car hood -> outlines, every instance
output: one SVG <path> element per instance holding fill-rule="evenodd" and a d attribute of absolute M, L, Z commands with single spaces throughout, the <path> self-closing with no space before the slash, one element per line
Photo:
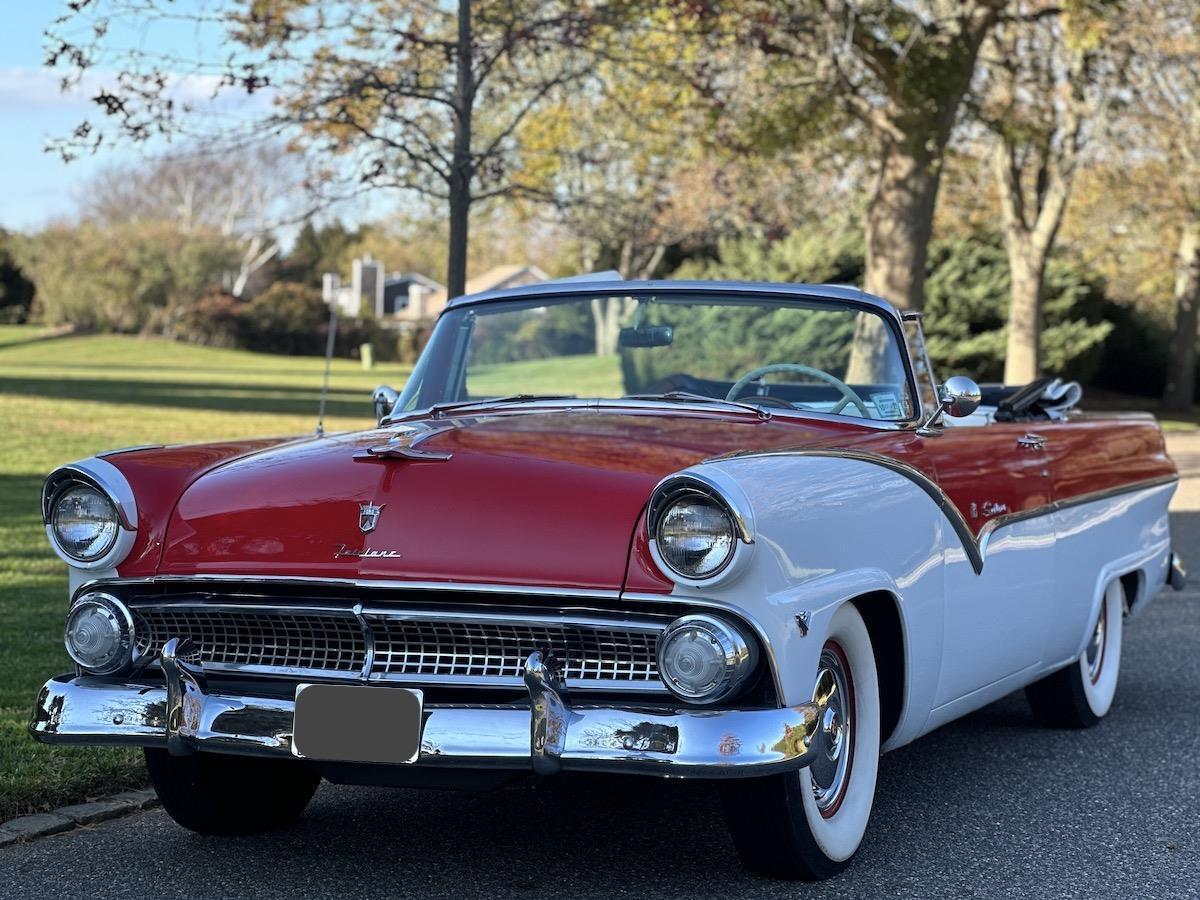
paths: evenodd
<path fill-rule="evenodd" d="M 737 450 L 824 443 L 863 430 L 838 423 L 758 418 L 752 414 L 614 412 L 588 408 L 414 421 L 387 429 L 312 439 L 264 449 L 217 467 L 193 482 L 179 498 L 166 532 L 159 572 L 172 575 L 227 574 L 533 585 L 592 590 L 621 589 L 637 522 L 655 484 L 663 477 L 716 454 Z M 369 449 L 390 446 L 393 456 L 371 457 Z M 369 513 L 363 506 L 379 507 L 375 523 Z"/>

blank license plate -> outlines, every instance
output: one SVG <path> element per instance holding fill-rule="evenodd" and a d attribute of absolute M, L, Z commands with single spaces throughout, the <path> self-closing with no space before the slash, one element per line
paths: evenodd
<path fill-rule="evenodd" d="M 423 696 L 421 691 L 390 687 L 355 685 L 300 684 L 296 691 L 292 751 L 298 757 L 320 760 L 373 763 L 402 764 L 414 762 L 420 753 Z"/>

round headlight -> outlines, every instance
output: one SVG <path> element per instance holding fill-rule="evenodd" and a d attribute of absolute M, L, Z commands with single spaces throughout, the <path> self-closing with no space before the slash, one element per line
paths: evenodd
<path fill-rule="evenodd" d="M 736 544 L 736 526 L 728 511 L 714 499 L 698 494 L 685 494 L 666 509 L 659 519 L 656 536 L 658 550 L 664 562 L 676 573 L 686 578 L 696 579 L 709 577 L 721 571 L 731 560 Z"/>
<path fill-rule="evenodd" d="M 117 671 L 130 662 L 134 645 L 132 617 L 122 603 L 108 594 L 93 593 L 84 595 L 73 604 L 68 613 L 65 631 L 65 644 L 69 655 L 77 664 L 95 674 L 109 674 Z"/>
<path fill-rule="evenodd" d="M 109 552 L 117 542 L 120 528 L 118 513 L 112 501 L 103 493 L 90 485 L 77 483 L 62 491 L 54 500 L 50 516 L 50 523 L 55 540 L 66 555 L 81 562 L 91 562 L 99 559 Z"/>
<path fill-rule="evenodd" d="M 735 627 L 721 619 L 703 614 L 691 614 L 675 619 L 658 638 L 657 658 L 660 677 L 675 696 L 694 703 L 712 703 L 730 695 L 740 686 L 754 669 L 756 664 L 755 644 L 744 637 Z"/>

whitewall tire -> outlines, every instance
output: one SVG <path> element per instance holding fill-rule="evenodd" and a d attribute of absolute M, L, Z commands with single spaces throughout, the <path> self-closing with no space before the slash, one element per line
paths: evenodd
<path fill-rule="evenodd" d="M 1053 727 L 1083 728 L 1093 726 L 1109 712 L 1115 696 L 1120 670 L 1125 604 L 1124 592 L 1120 580 L 1114 579 L 1106 588 L 1098 613 L 1092 624 L 1087 645 L 1079 660 L 1028 687 L 1026 694 L 1035 716 L 1042 722 Z"/>
<path fill-rule="evenodd" d="M 880 744 L 880 708 L 877 667 L 868 629 L 854 605 L 847 603 L 836 611 L 822 650 L 813 697 L 828 701 L 822 728 L 820 756 L 812 765 L 797 772 L 767 778 L 731 781 L 722 784 L 722 800 L 732 839 L 743 863 L 750 869 L 775 877 L 814 880 L 832 876 L 845 869 L 860 845 L 867 828 L 875 794 Z"/>

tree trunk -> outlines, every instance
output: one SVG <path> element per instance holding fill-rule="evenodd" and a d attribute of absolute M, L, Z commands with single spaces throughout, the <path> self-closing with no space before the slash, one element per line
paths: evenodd
<path fill-rule="evenodd" d="M 887 140 L 879 174 L 866 217 L 866 270 L 863 289 L 904 309 L 921 310 L 924 304 L 924 286 L 927 255 L 940 176 L 940 162 L 933 160 L 923 148 L 915 151 L 900 142 Z M 886 380 L 886 356 L 891 338 L 881 319 L 872 315 L 861 315 L 857 321 L 845 381 L 854 384 L 874 384 Z"/>
<path fill-rule="evenodd" d="M 923 308 L 926 261 L 940 177 L 940 150 L 934 158 L 924 146 L 913 149 L 917 137 L 905 143 L 887 140 L 879 174 L 867 214 L 866 231 L 866 267 L 864 289 L 904 309 L 919 310 Z"/>
<path fill-rule="evenodd" d="M 1175 411 L 1188 411 L 1194 400 L 1198 314 L 1200 310 L 1200 220 L 1193 220 L 1186 224 L 1181 235 L 1178 251 L 1175 287 L 1176 322 L 1170 348 L 1164 406 Z"/>
<path fill-rule="evenodd" d="M 472 29 L 470 0 L 458 0 L 458 35 L 456 51 L 456 73 L 453 150 L 448 188 L 449 200 L 449 230 L 447 284 L 448 298 L 454 298 L 465 293 L 466 285 L 469 221 L 473 174 L 471 153 L 473 104 L 475 89 L 472 50 Z"/>
<path fill-rule="evenodd" d="M 1045 255 L 1025 242 L 1015 242 L 1010 239 L 1008 243 L 1011 285 L 1004 383 L 1013 385 L 1029 383 L 1039 376 L 1041 367 L 1040 338 Z"/>

